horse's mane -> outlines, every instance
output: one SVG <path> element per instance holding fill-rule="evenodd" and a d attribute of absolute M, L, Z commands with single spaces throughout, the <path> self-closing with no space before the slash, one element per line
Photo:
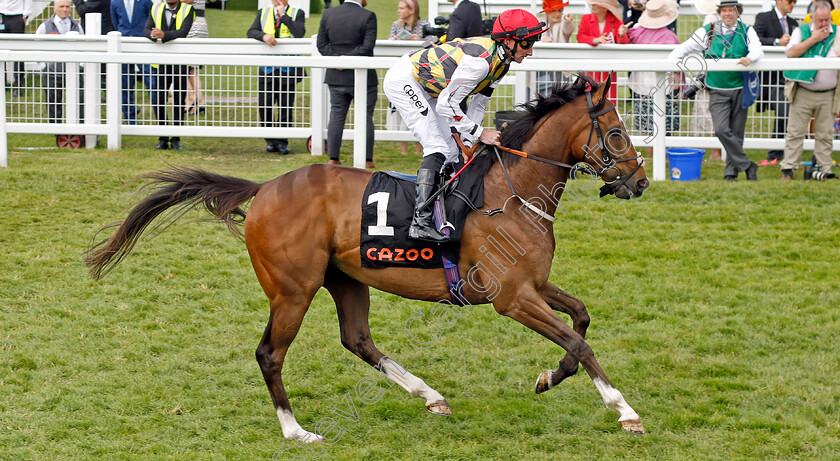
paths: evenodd
<path fill-rule="evenodd" d="M 533 128 L 543 117 L 578 98 L 585 93 L 587 85 L 591 86 L 594 94 L 602 85 L 583 73 L 577 73 L 574 82 L 555 82 L 549 95 L 545 96 L 539 95 L 534 99 L 519 106 L 524 110 L 524 116 L 512 123 L 502 130 L 501 145 L 516 150 L 521 150 L 522 144 L 530 138 L 533 133 Z M 475 167 L 483 174 L 488 170 L 496 160 L 495 154 L 482 155 L 485 159 L 477 158 Z M 506 165 L 517 163 L 520 157 L 500 151 Z M 604 106 L 606 99 L 604 99 L 594 107 L 596 111 L 600 111 Z"/>

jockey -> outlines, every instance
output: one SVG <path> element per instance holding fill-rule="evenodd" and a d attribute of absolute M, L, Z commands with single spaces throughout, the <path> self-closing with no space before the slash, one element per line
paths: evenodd
<path fill-rule="evenodd" d="M 521 9 L 512 9 L 504 12 L 496 19 L 490 38 L 480 37 L 453 40 L 436 47 L 421 50 L 402 56 L 387 72 L 383 84 L 384 92 L 412 133 L 424 148 L 424 157 L 417 175 L 414 217 L 409 232 L 409 238 L 435 242 L 445 242 L 450 238 L 433 226 L 433 212 L 430 206 L 421 210 L 421 205 L 432 195 L 436 178 L 445 163 L 457 162 L 460 150 L 452 136 L 457 133 L 467 147 L 479 142 L 490 145 L 498 144 L 501 136 L 500 131 L 483 129 L 481 125 L 486 104 L 501 79 L 507 72 L 512 61 L 519 63 L 532 54 L 532 47 L 546 29 L 546 25 L 529 12 Z M 469 95 L 473 95 L 465 112 L 462 108 Z"/>

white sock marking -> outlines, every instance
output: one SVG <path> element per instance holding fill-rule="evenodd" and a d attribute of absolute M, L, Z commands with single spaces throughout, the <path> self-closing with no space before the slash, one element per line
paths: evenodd
<path fill-rule="evenodd" d="M 441 400 L 445 400 L 443 396 L 433 389 L 428 386 L 423 380 L 415 376 L 406 370 L 394 360 L 388 357 L 383 357 L 379 362 L 379 369 L 385 376 L 405 389 L 411 396 L 425 398 L 427 404 Z"/>
<path fill-rule="evenodd" d="M 640 419 L 637 413 L 628 405 L 620 392 L 614 387 L 605 383 L 601 378 L 594 378 L 593 381 L 601 396 L 605 404 L 608 408 L 617 412 L 620 414 L 619 421 L 634 420 Z"/>

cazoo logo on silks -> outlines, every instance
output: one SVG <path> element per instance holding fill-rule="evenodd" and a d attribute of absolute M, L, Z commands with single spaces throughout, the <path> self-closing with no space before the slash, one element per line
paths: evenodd
<path fill-rule="evenodd" d="M 403 89 L 405 94 L 409 96 L 409 98 L 414 104 L 417 108 L 421 110 L 421 115 L 426 116 L 428 113 L 428 107 L 425 107 L 421 101 L 420 97 L 413 89 L 410 85 L 405 85 Z"/>

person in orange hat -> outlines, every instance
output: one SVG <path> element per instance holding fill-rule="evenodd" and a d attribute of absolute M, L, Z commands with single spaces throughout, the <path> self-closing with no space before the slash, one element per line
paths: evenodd
<path fill-rule="evenodd" d="M 541 12 L 546 14 L 547 23 L 549 28 L 542 36 L 541 41 L 545 42 L 564 43 L 569 43 L 571 36 L 574 31 L 573 15 L 569 13 L 563 14 L 564 8 L 569 5 L 568 1 L 562 0 L 543 0 L 543 9 Z"/>

